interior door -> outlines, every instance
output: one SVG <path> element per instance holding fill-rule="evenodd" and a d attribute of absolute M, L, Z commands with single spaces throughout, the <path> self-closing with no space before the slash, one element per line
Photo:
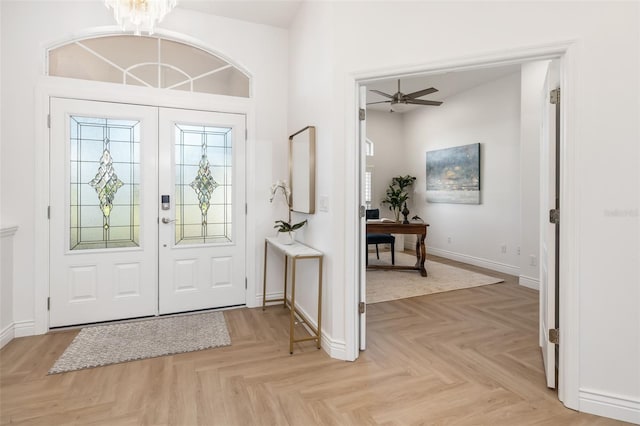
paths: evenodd
<path fill-rule="evenodd" d="M 359 107 L 361 113 L 359 123 L 359 166 L 360 186 L 359 190 L 360 202 L 360 222 L 359 237 L 360 243 L 359 264 L 360 270 L 359 274 L 360 280 L 359 292 L 360 296 L 359 301 L 365 309 L 360 310 L 359 323 L 360 328 L 359 339 L 359 346 L 360 350 L 366 350 L 366 259 L 367 254 L 366 233 L 365 202 L 364 198 L 365 190 L 366 152 L 366 114 L 362 114 L 366 109 L 366 86 L 359 86 Z"/>
<path fill-rule="evenodd" d="M 159 224 L 159 263 L 159 314 L 245 304 L 245 214 L 245 115 L 161 108 L 159 114 L 160 129 L 159 150 L 159 162 L 162 172 L 159 176 L 160 199 Z"/>
<path fill-rule="evenodd" d="M 559 225 L 551 222 L 549 213 L 553 209 L 559 209 L 559 162 L 560 108 L 559 97 L 552 104 L 551 91 L 559 88 L 559 64 L 557 60 L 550 63 L 542 94 L 545 100 L 543 108 L 541 152 L 541 198 L 540 285 L 539 303 L 540 313 L 540 342 L 545 370 L 547 386 L 551 388 L 556 388 L 557 346 L 549 340 L 550 329 L 558 329 L 558 302 L 559 240 Z"/>
<path fill-rule="evenodd" d="M 152 107 L 52 98 L 50 108 L 51 117 L 50 178 L 50 326 L 55 327 L 153 315 L 157 308 L 157 206 L 155 201 L 157 192 L 157 109 Z"/>

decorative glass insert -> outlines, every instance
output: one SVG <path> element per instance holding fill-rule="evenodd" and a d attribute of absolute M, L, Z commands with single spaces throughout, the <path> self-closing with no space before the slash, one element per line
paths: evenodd
<path fill-rule="evenodd" d="M 201 125 L 175 124 L 176 192 L 176 216 L 175 237 L 177 245 L 194 244 L 227 243 L 232 241 L 232 161 L 233 157 L 232 140 L 232 129 Z"/>
<path fill-rule="evenodd" d="M 365 203 L 368 209 L 372 204 L 373 182 L 373 166 L 367 166 L 365 172 L 364 189 L 364 193 Z"/>
<path fill-rule="evenodd" d="M 139 247 L 140 207 L 139 202 L 140 170 L 140 122 L 136 120 L 126 120 L 75 116 L 71 116 L 70 121 L 70 250 Z"/>
<path fill-rule="evenodd" d="M 227 61 L 202 49 L 179 42 L 156 36 L 140 36 L 119 34 L 79 40 L 48 50 L 48 75 L 123 84 L 241 97 L 250 97 L 250 79 L 245 73 Z"/>

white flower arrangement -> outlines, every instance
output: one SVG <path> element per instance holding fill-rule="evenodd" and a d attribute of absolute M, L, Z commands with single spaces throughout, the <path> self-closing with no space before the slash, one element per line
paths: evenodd
<path fill-rule="evenodd" d="M 291 191 L 286 180 L 279 180 L 275 182 L 277 183 L 272 184 L 271 189 L 271 196 L 269 201 L 272 203 L 279 189 L 281 190 L 285 198 L 287 204 L 290 208 L 290 201 Z"/>

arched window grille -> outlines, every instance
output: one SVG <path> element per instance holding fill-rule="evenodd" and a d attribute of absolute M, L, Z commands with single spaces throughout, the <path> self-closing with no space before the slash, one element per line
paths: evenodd
<path fill-rule="evenodd" d="M 79 40 L 50 49 L 48 53 L 48 75 L 79 79 L 176 90 L 241 97 L 250 97 L 250 79 L 245 73 L 227 61 L 200 48 L 176 41 L 156 36 L 112 35 Z"/>

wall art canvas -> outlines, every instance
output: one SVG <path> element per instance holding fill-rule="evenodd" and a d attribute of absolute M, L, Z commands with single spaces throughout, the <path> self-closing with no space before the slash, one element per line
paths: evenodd
<path fill-rule="evenodd" d="M 430 151 L 426 153 L 427 202 L 440 203 L 469 204 L 480 204 L 480 143 Z"/>

